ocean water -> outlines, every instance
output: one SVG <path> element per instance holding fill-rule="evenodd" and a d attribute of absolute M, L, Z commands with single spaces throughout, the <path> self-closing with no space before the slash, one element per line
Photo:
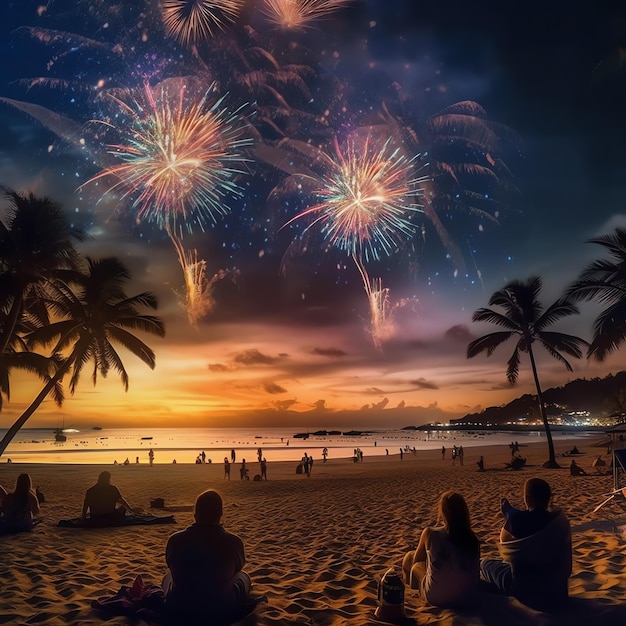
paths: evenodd
<path fill-rule="evenodd" d="M 365 456 L 399 454 L 400 449 L 432 450 L 461 444 L 466 448 L 489 445 L 507 446 L 514 439 L 522 445 L 545 440 L 545 435 L 540 431 L 526 433 L 494 431 L 467 432 L 463 431 L 448 431 L 430 432 L 407 430 L 371 430 L 359 436 L 349 435 L 334 435 L 320 436 L 310 433 L 308 439 L 294 438 L 295 430 L 282 428 L 230 429 L 198 428 L 143 428 L 116 428 L 96 430 L 64 431 L 68 441 L 56 443 L 53 429 L 22 429 L 8 447 L 0 462 L 41 463 L 104 464 L 122 463 L 128 458 L 131 463 L 148 463 L 149 449 L 154 450 L 154 463 L 195 463 L 196 457 L 204 450 L 207 460 L 219 463 L 235 449 L 237 463 L 244 458 L 249 462 L 256 462 L 259 447 L 267 461 L 298 461 L 306 452 L 315 459 L 321 459 L 323 447 L 328 448 L 328 459 L 353 457 L 355 448 L 360 448 Z M 553 433 L 554 442 L 564 439 L 602 438 L 600 433 L 560 433 Z M 6 429 L 0 429 L 0 438 L 5 433 Z M 325 430 L 341 430 L 334 427 Z"/>

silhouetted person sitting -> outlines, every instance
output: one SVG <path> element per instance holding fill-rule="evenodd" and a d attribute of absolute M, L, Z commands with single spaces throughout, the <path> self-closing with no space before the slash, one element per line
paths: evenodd
<path fill-rule="evenodd" d="M 0 492 L 0 532 L 9 533 L 32 530 L 34 518 L 40 511 L 39 503 L 33 490 L 30 475 L 26 473 L 22 473 L 17 478 L 14 491 L 7 494 L 3 488 Z"/>
<path fill-rule="evenodd" d="M 223 505 L 221 495 L 213 490 L 207 490 L 198 496 L 195 505 L 194 524 L 170 537 L 166 547 L 166 560 L 169 570 L 163 581 L 167 606 L 176 616 L 191 623 L 211 617 L 215 623 L 229 623 L 242 617 L 249 608 L 248 597 L 251 587 L 251 579 L 242 569 L 246 562 L 243 542 L 239 537 L 226 531 L 221 524 Z"/>
<path fill-rule="evenodd" d="M 83 505 L 81 516 L 89 525 L 100 526 L 116 525 L 122 523 L 127 510 L 131 512 L 133 510 L 129 503 L 126 501 L 117 487 L 111 484 L 111 474 L 107 471 L 102 471 L 99 476 L 97 483 L 91 487 L 87 489 Z M 123 506 L 116 508 L 119 502 Z"/>
<path fill-rule="evenodd" d="M 573 458 L 570 465 L 570 475 L 573 476 L 586 476 L 588 475 L 586 471 L 577 464 Z"/>
<path fill-rule="evenodd" d="M 504 497 L 501 502 L 501 511 L 506 520 L 500 535 L 500 552 L 505 560 L 481 559 L 481 577 L 502 593 L 514 596 L 527 605 L 542 610 L 558 607 L 568 597 L 568 580 L 572 570 L 571 530 L 566 516 L 560 511 L 550 511 L 551 488 L 547 482 L 538 478 L 531 478 L 525 482 L 524 491 L 526 510 L 518 510 Z"/>

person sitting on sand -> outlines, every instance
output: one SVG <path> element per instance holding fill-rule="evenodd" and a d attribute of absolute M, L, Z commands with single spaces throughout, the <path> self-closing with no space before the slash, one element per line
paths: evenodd
<path fill-rule="evenodd" d="M 117 486 L 111 484 L 111 474 L 107 471 L 102 471 L 99 475 L 97 483 L 86 490 L 81 516 L 83 519 L 87 519 L 92 523 L 100 525 L 113 525 L 122 521 L 127 511 L 133 512 L 131 505 L 125 500 Z M 116 508 L 118 503 L 123 506 Z"/>
<path fill-rule="evenodd" d="M 573 476 L 586 476 L 588 475 L 586 471 L 578 465 L 574 459 L 572 459 L 570 466 L 570 475 Z"/>
<path fill-rule="evenodd" d="M 31 530 L 33 526 L 34 517 L 40 513 L 40 507 L 35 493 L 32 488 L 32 482 L 29 474 L 23 473 L 17 477 L 14 492 L 8 493 L 2 488 L 3 493 L 0 506 L 0 531 L 6 533 L 26 531 Z"/>
<path fill-rule="evenodd" d="M 188 619 L 191 624 L 202 617 L 202 624 L 209 614 L 216 622 L 236 621 L 246 612 L 251 586 L 250 576 L 242 570 L 246 562 L 243 542 L 237 535 L 227 532 L 222 525 L 223 500 L 216 490 L 206 490 L 198 496 L 195 503 L 194 516 L 195 522 L 189 527 L 170 536 L 166 546 L 165 558 L 169 570 L 162 583 L 166 596 L 166 606 L 179 617 Z"/>
<path fill-rule="evenodd" d="M 568 597 L 568 580 L 572 570 L 571 530 L 568 519 L 562 511 L 550 511 L 551 488 L 545 480 L 533 477 L 525 482 L 524 491 L 526 510 L 520 510 L 513 507 L 505 497 L 501 502 L 501 511 L 506 520 L 500 534 L 500 552 L 505 560 L 483 559 L 480 566 L 482 578 L 499 592 L 514 596 L 527 605 L 540 610 L 555 608 Z"/>
<path fill-rule="evenodd" d="M 427 527 L 422 531 L 417 549 L 406 554 L 402 562 L 402 566 L 405 582 L 415 589 L 420 589 L 425 600 L 434 606 L 457 606 L 467 602 L 478 587 L 480 578 L 479 574 L 480 552 L 479 541 L 471 528 L 469 511 L 463 496 L 453 491 L 446 491 L 441 495 L 438 506 L 438 516 L 443 526 Z"/>

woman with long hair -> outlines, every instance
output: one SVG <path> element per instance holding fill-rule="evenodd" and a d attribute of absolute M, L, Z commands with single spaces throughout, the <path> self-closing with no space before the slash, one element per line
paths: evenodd
<path fill-rule="evenodd" d="M 457 606 L 467 601 L 478 587 L 479 581 L 480 548 L 478 539 L 471 528 L 469 509 L 463 497 L 454 491 L 446 491 L 440 497 L 438 507 L 438 518 L 441 525 L 426 528 L 422 531 L 417 549 L 406 554 L 402 564 L 405 581 L 412 588 L 420 590 L 423 597 L 430 605 L 441 606 Z"/>
<path fill-rule="evenodd" d="M 30 530 L 33 525 L 33 519 L 40 511 L 39 503 L 35 493 L 32 487 L 32 482 L 29 474 L 23 473 L 17 477 L 14 491 L 3 497 L 0 507 L 0 531 L 5 532 L 16 532 Z"/>

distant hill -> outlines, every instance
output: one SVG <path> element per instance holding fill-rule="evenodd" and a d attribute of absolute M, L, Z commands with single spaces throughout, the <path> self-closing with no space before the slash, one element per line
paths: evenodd
<path fill-rule="evenodd" d="M 622 371 L 614 375 L 610 375 L 604 378 L 578 379 L 570 382 L 563 386 L 548 389 L 542 392 L 548 415 L 559 415 L 572 411 L 588 411 L 596 416 L 607 415 L 616 411 L 626 411 L 626 372 Z M 451 420 L 451 423 L 458 424 L 473 422 L 500 424 L 525 417 L 539 417 L 539 410 L 536 395 L 526 394 L 502 406 L 490 407 L 479 413 L 468 414 L 456 420 Z"/>

